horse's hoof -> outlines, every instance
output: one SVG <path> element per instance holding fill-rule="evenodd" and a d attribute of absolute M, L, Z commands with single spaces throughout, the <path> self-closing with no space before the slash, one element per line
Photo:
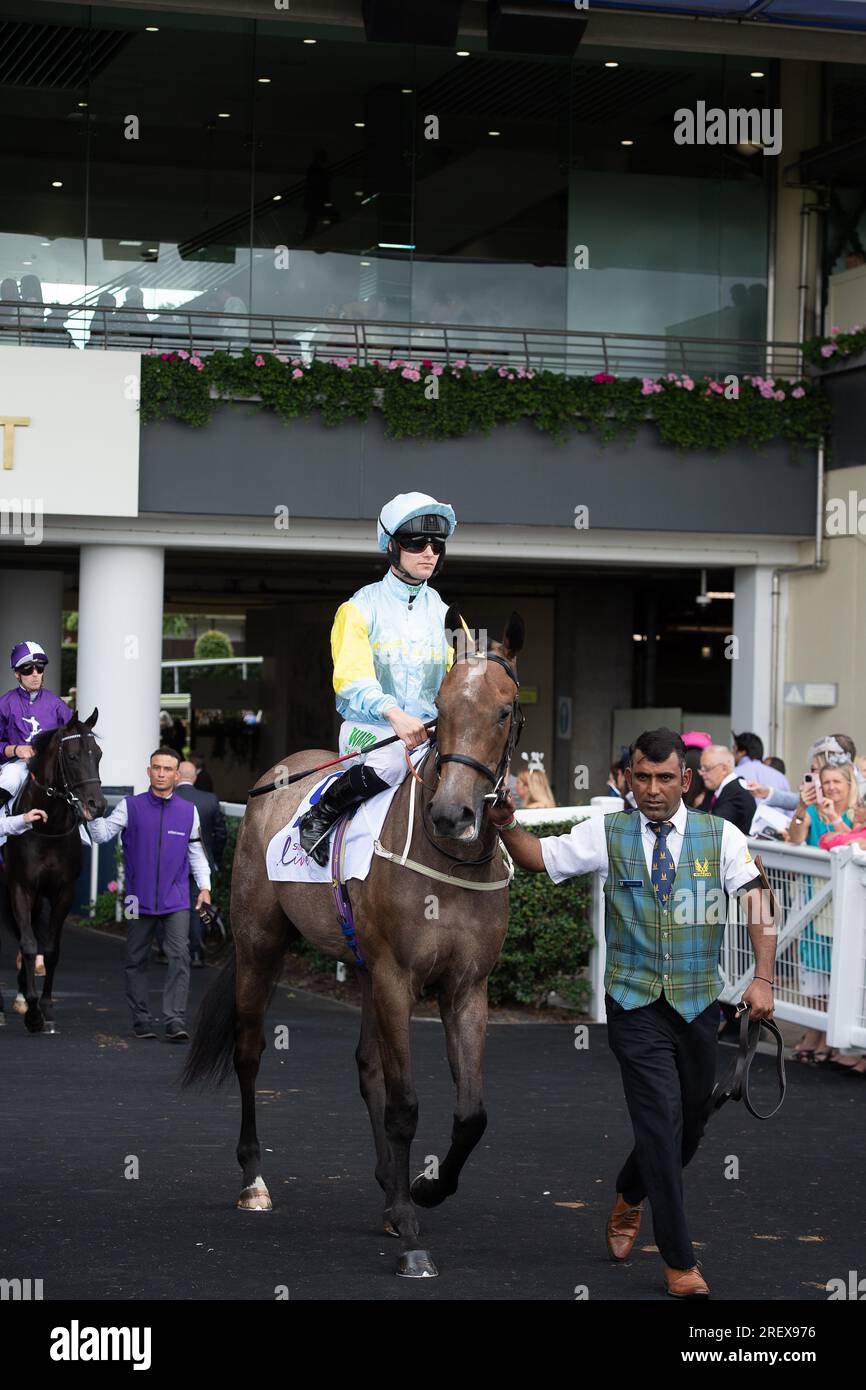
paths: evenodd
<path fill-rule="evenodd" d="M 251 1185 L 243 1189 L 237 1203 L 238 1209 L 249 1211 L 272 1211 L 272 1204 L 267 1187 L 262 1180 L 258 1179 Z"/>
<path fill-rule="evenodd" d="M 412 1182 L 410 1186 L 410 1195 L 413 1202 L 422 1208 L 429 1209 L 436 1207 L 442 1203 L 448 1195 L 453 1195 L 453 1189 L 449 1190 L 443 1187 L 441 1180 L 428 1178 L 422 1171 Z"/>
<path fill-rule="evenodd" d="M 432 1278 L 438 1276 L 438 1272 L 427 1250 L 412 1250 L 406 1252 L 401 1256 L 397 1269 L 398 1276 L 409 1278 Z"/>
<path fill-rule="evenodd" d="M 28 1006 L 26 1000 L 23 995 L 17 995 L 13 1005 L 14 1011 L 19 1014 L 26 1014 Z"/>
<path fill-rule="evenodd" d="M 49 1020 L 45 1024 L 43 1031 L 46 1035 L 55 1035 L 59 1033 L 59 1030 L 54 1022 Z"/>

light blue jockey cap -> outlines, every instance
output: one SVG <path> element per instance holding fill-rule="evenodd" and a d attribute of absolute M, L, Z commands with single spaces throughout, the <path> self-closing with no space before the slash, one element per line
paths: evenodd
<path fill-rule="evenodd" d="M 397 495 L 384 506 L 380 514 L 377 525 L 378 548 L 382 553 L 387 553 L 389 542 L 392 536 L 415 517 L 430 515 L 442 516 L 447 521 L 449 538 L 457 526 L 456 514 L 450 504 L 438 502 L 430 496 L 419 492 L 411 492 Z"/>

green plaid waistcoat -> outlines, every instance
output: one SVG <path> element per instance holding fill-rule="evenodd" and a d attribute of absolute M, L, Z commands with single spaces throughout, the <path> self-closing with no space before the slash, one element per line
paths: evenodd
<path fill-rule="evenodd" d="M 689 810 L 669 907 L 662 909 L 652 884 L 641 840 L 640 813 L 617 812 L 603 818 L 610 866 L 605 884 L 606 990 L 625 1010 L 647 1005 L 664 993 L 671 1006 L 690 1022 L 720 996 L 722 981 L 718 965 L 727 916 L 727 902 L 720 876 L 720 860 L 724 820 Z"/>

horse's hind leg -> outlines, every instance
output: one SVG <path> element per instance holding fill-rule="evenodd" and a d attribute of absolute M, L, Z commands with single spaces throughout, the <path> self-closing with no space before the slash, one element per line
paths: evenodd
<path fill-rule="evenodd" d="M 393 1157 L 385 1130 L 384 1116 L 385 1104 L 385 1086 L 369 975 L 366 969 L 359 968 L 358 979 L 361 990 L 362 1012 L 361 1031 L 356 1054 L 361 1094 L 367 1107 L 373 1131 L 377 1159 L 375 1173 L 376 1180 L 385 1193 L 389 1194 L 393 1186 Z M 397 1236 L 398 1232 L 391 1222 L 390 1211 L 386 1206 L 384 1217 L 386 1233 Z"/>
<path fill-rule="evenodd" d="M 411 1185 L 412 1199 L 420 1206 L 427 1208 L 437 1206 L 456 1191 L 461 1170 L 485 1131 L 487 1118 L 482 1098 L 482 1069 L 488 1011 L 486 978 L 456 998 L 446 993 L 440 996 L 440 1010 L 445 1030 L 448 1057 L 457 1092 L 451 1144 L 435 1175 L 420 1174 Z"/>
<path fill-rule="evenodd" d="M 36 988 L 35 961 L 37 950 L 36 936 L 32 921 L 34 905 L 27 893 L 16 883 L 10 886 L 10 904 L 20 939 L 21 965 L 18 972 L 18 992 L 24 999 L 24 1020 L 27 1031 L 40 1033 L 45 1025 Z M 17 999 L 15 1011 L 19 1011 Z"/>
<path fill-rule="evenodd" d="M 45 977 L 40 1001 L 42 1013 L 45 1019 L 45 1032 L 53 1035 L 58 1031 L 54 1021 L 53 981 L 56 968 L 59 960 L 62 929 L 74 894 L 74 887 L 71 886 L 51 905 L 43 901 L 41 908 L 42 919 L 38 936 L 45 963 Z"/>
<path fill-rule="evenodd" d="M 236 1025 L 234 1062 L 242 1098 L 242 1118 L 237 1155 L 243 1174 L 243 1186 L 237 1203 L 238 1209 L 255 1211 L 270 1210 L 272 1205 L 266 1184 L 261 1174 L 261 1150 L 257 1135 L 255 1109 L 255 1087 L 262 1053 L 265 1049 L 264 1020 L 271 993 L 282 959 L 289 925 L 279 905 L 275 903 L 256 930 L 252 941 L 246 933 L 237 935 Z"/>

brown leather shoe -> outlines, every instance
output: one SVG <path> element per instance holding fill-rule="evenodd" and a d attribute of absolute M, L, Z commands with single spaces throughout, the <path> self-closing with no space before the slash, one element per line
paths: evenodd
<path fill-rule="evenodd" d="M 609 1216 L 606 1229 L 606 1239 L 608 1251 L 611 1259 L 619 1261 L 627 1259 L 631 1253 L 635 1241 L 639 1232 L 641 1219 L 641 1206 L 632 1206 L 627 1203 L 621 1194 L 617 1193 L 616 1203 Z"/>
<path fill-rule="evenodd" d="M 663 1269 L 666 1292 L 670 1295 L 677 1298 L 709 1297 L 710 1291 L 697 1266 L 687 1270 L 679 1270 L 669 1267 L 663 1263 Z"/>

